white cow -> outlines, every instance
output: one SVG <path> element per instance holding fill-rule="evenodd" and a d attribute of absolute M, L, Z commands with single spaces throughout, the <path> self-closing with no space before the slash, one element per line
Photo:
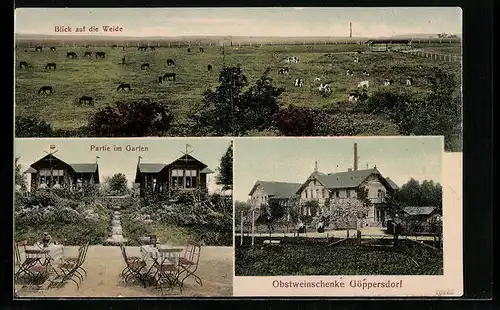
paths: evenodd
<path fill-rule="evenodd" d="M 319 91 L 325 93 L 323 94 L 327 95 L 331 94 L 331 88 L 329 84 L 323 84 L 323 83 L 319 85 L 318 89 Z"/>
<path fill-rule="evenodd" d="M 295 80 L 295 86 L 298 87 L 302 87 L 303 85 L 303 80 L 300 78 L 296 79 Z"/>
<path fill-rule="evenodd" d="M 360 82 L 357 87 L 359 87 L 368 88 L 369 86 L 369 81 L 365 80 L 365 81 Z"/>
<path fill-rule="evenodd" d="M 411 86 L 412 84 L 412 79 L 411 78 L 407 78 L 406 81 L 406 86 Z"/>
<path fill-rule="evenodd" d="M 295 56 L 293 57 L 289 57 L 284 61 L 287 63 L 297 63 L 299 62 L 299 58 Z"/>
<path fill-rule="evenodd" d="M 391 85 L 392 81 L 388 79 L 385 80 L 383 85 L 386 86 L 387 86 Z"/>

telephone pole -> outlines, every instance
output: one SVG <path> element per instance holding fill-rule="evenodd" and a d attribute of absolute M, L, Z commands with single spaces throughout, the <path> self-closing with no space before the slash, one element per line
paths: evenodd
<path fill-rule="evenodd" d="M 350 22 L 350 36 L 348 37 L 352 38 L 352 22 Z"/>

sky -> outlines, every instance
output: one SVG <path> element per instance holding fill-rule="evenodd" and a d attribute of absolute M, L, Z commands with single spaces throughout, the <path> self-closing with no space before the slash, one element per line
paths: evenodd
<path fill-rule="evenodd" d="M 100 181 L 106 176 L 111 176 L 116 173 L 124 173 L 130 185 L 135 178 L 138 156 L 142 156 L 141 163 L 163 163 L 167 164 L 182 156 L 181 151 L 185 151 L 187 143 L 190 147 L 190 155 L 204 163 L 216 173 L 207 175 L 207 184 L 209 192 L 220 192 L 220 186 L 215 184 L 215 177 L 220 163 L 220 159 L 226 151 L 230 144 L 230 139 L 226 138 L 144 138 L 128 139 L 115 138 L 89 139 L 85 138 L 71 139 L 19 139 L 15 139 L 14 148 L 15 157 L 20 157 L 19 162 L 22 166 L 23 173 L 33 163 L 46 155 L 49 150 L 51 144 L 55 144 L 57 152 L 53 155 L 69 164 L 76 163 L 92 163 L 96 162 L 96 156 L 101 157 L 97 160 L 99 165 Z M 108 146 L 112 149 L 116 146 L 121 146 L 123 151 L 90 151 L 91 145 L 100 146 Z M 124 150 L 127 145 L 138 146 L 146 146 L 148 151 L 137 152 Z"/>
<path fill-rule="evenodd" d="M 316 160 L 319 171 L 325 173 L 341 172 L 346 171 L 353 166 L 354 157 L 353 153 L 354 143 L 358 143 L 358 170 L 375 167 L 385 177 L 390 177 L 397 185 L 401 186 L 412 178 L 419 181 L 430 180 L 441 183 L 442 177 L 442 156 L 444 148 L 442 137 L 365 137 L 343 138 L 247 138 L 235 140 L 233 149 L 234 163 L 234 187 L 233 194 L 235 200 L 244 201 L 248 200 L 248 194 L 257 180 L 303 183 L 314 170 Z"/>
<path fill-rule="evenodd" d="M 441 33 L 462 34 L 462 10 L 458 7 L 392 7 L 371 8 L 297 7 L 277 8 L 279 7 L 239 8 L 21 8 L 15 10 L 15 33 L 44 34 L 79 34 L 74 32 L 76 27 L 86 26 L 86 36 L 90 26 L 102 27 L 115 25 L 123 27 L 123 32 L 117 32 L 112 35 L 133 36 L 277 36 L 286 37 L 309 36 L 349 36 L 349 23 L 352 23 L 353 37 L 373 37 L 414 34 L 436 34 Z M 73 33 L 55 33 L 55 26 L 71 26 Z M 111 35 L 101 30 L 100 35 Z"/>

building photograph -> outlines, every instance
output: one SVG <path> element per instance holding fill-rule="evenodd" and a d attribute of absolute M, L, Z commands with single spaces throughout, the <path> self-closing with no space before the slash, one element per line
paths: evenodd
<path fill-rule="evenodd" d="M 238 140 L 235 147 L 234 180 L 235 215 L 235 276 L 242 276 L 373 274 L 442 274 L 442 165 L 443 137 L 348 137 L 342 138 L 303 138 L 291 139 L 269 138 Z M 390 255 L 394 250 L 414 258 L 417 263 L 404 271 L 400 268 L 408 262 Z M 289 264 L 284 261 L 303 262 L 299 264 Z M 414 257 L 415 253 L 421 253 L 421 257 Z M 346 259 L 350 262 L 341 264 Z"/>

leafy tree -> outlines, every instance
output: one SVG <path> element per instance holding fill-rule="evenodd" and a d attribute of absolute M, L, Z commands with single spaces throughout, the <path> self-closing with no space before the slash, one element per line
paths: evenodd
<path fill-rule="evenodd" d="M 398 204 L 402 206 L 432 206 L 436 207 L 441 208 L 442 204 L 442 186 L 438 183 L 431 180 L 424 180 L 421 184 L 417 181 L 415 179 L 411 178 L 407 183 L 403 184 L 399 190 L 396 193 L 393 200 L 395 204 Z"/>
<path fill-rule="evenodd" d="M 283 218 L 286 212 L 286 208 L 282 204 L 275 200 L 270 200 L 268 204 L 265 204 L 260 207 L 260 215 L 256 221 L 256 223 L 260 224 L 264 224 L 268 228 L 270 239 L 275 225 L 279 220 Z"/>
<path fill-rule="evenodd" d="M 152 101 L 148 99 L 139 101 L 125 102 L 118 102 L 113 106 L 108 106 L 99 110 L 90 117 L 86 128 L 89 136 L 120 137 L 165 136 L 168 131 L 173 120 L 173 116 L 170 110 L 166 104 Z"/>
<path fill-rule="evenodd" d="M 48 123 L 33 116 L 29 116 L 25 117 L 21 116 L 17 116 L 15 122 L 15 137 L 49 137 L 53 136 L 53 130 L 52 125 Z"/>
<path fill-rule="evenodd" d="M 217 168 L 218 174 L 216 177 L 216 182 L 218 185 L 222 185 L 222 190 L 231 190 L 233 187 L 233 144 L 232 140 L 230 145 L 221 159 L 219 167 Z"/>
<path fill-rule="evenodd" d="M 236 201 L 235 204 L 234 211 L 235 229 L 239 229 L 241 222 L 241 215 L 243 211 L 244 222 L 244 225 L 250 221 L 245 221 L 251 209 L 251 205 L 246 202 Z"/>
<path fill-rule="evenodd" d="M 112 192 L 116 193 L 123 194 L 127 192 L 127 181 L 126 176 L 122 173 L 115 173 L 109 180 L 109 188 Z"/>
<path fill-rule="evenodd" d="M 331 215 L 334 218 L 344 221 L 347 226 L 347 236 L 349 236 L 349 224 L 356 220 L 356 229 L 360 228 L 362 220 L 368 215 L 368 207 L 361 200 L 357 199 L 342 199 L 332 203 L 333 205 Z"/>
<path fill-rule="evenodd" d="M 226 67 L 220 72 L 219 79 L 220 85 L 214 90 L 208 90 L 204 93 L 203 106 L 201 110 L 191 117 L 196 123 L 195 128 L 198 134 L 223 136 L 228 135 L 241 136 L 252 130 L 267 130 L 272 124 L 272 116 L 279 110 L 278 98 L 284 89 L 274 87 L 267 71 L 251 86 L 245 90 L 249 83 L 246 76 L 243 73 L 240 67 Z"/>
<path fill-rule="evenodd" d="M 15 183 L 16 187 L 18 187 L 20 191 L 24 192 L 27 189 L 25 176 L 22 171 L 22 167 L 20 163 L 19 162 L 20 157 L 16 157 L 15 160 Z"/>

